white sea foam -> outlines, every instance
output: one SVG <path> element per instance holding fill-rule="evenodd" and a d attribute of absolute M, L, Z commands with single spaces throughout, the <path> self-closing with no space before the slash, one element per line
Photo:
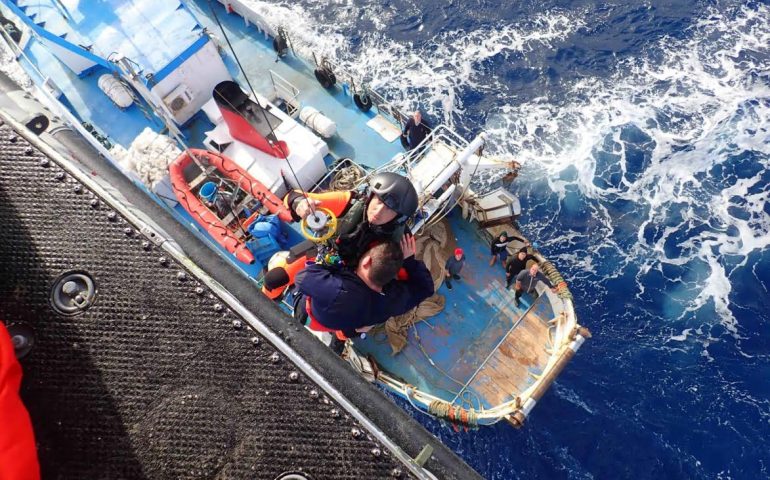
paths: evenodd
<path fill-rule="evenodd" d="M 664 264 L 689 266 L 693 261 L 705 262 L 709 271 L 679 309 L 682 317 L 710 304 L 726 329 L 737 335 L 737 323 L 730 309 L 731 271 L 724 268 L 723 255 L 747 256 L 752 251 L 766 249 L 770 243 L 770 218 L 763 210 L 770 194 L 763 186 L 762 171 L 747 179 L 731 178 L 719 183 L 720 192 L 706 186 L 702 180 L 712 168 L 744 152 L 753 152 L 763 171 L 770 169 L 770 77 L 767 56 L 770 52 L 770 7 L 759 6 L 725 14 L 710 10 L 688 30 L 688 40 L 663 39 L 653 50 L 660 54 L 655 62 L 644 58 L 623 62 L 610 80 L 586 78 L 572 85 L 568 103 L 557 106 L 544 96 L 523 104 L 503 106 L 489 121 L 487 129 L 493 132 L 497 149 L 538 166 L 548 177 L 550 187 L 564 199 L 568 185 L 575 185 L 591 202 L 595 212 L 605 224 L 604 246 L 612 248 L 614 230 L 624 218 L 615 219 L 602 205 L 619 199 L 634 202 L 648 215 L 638 227 L 638 244 L 628 252 L 616 248 L 619 272 L 628 264 L 641 265 L 637 280 L 641 292 L 648 272 L 661 269 Z M 653 141 L 644 146 L 650 154 L 649 165 L 636 175 L 626 175 L 633 166 L 627 155 L 630 145 L 621 139 L 621 132 L 632 125 Z M 594 182 L 603 172 L 597 155 L 613 153 L 624 177 L 617 183 Z M 669 258 L 664 247 L 671 236 L 704 225 L 710 227 L 679 242 L 680 254 Z M 732 197 L 744 199 L 748 219 L 737 218 L 729 212 Z M 561 181 L 557 175 L 571 165 L 578 172 L 574 181 Z M 681 209 L 681 220 L 674 226 L 665 222 Z M 649 228 L 663 233 L 651 240 L 644 236 Z M 681 289 L 693 290 L 684 278 Z"/>
<path fill-rule="evenodd" d="M 583 25 L 582 20 L 558 12 L 546 14 L 529 20 L 526 26 L 503 24 L 494 29 L 482 28 L 470 31 L 456 30 L 440 33 L 426 44 L 418 46 L 410 43 L 399 43 L 389 39 L 380 31 L 397 16 L 404 14 L 377 2 L 355 5 L 349 2 L 335 7 L 334 25 L 320 23 L 315 19 L 317 12 L 306 6 L 288 2 L 267 2 L 260 0 L 248 0 L 248 4 L 271 24 L 285 27 L 296 50 L 304 57 L 311 58 L 313 52 L 319 57 L 324 55 L 347 71 L 384 93 L 395 106 L 405 111 L 419 107 L 450 125 L 462 117 L 463 109 L 461 91 L 467 88 L 478 90 L 501 91 L 505 89 L 505 85 L 478 68 L 488 58 L 515 52 L 527 53 L 536 48 L 543 48 L 568 35 Z M 362 33 L 361 44 L 353 46 L 344 33 L 346 29 L 357 24 L 362 17 L 373 21 L 376 31 Z"/>
<path fill-rule="evenodd" d="M 569 402 L 582 409 L 586 412 L 593 415 L 595 411 L 587 405 L 585 401 L 581 399 L 579 395 L 572 390 L 566 387 L 561 385 L 559 382 L 555 382 L 552 387 L 558 397 Z"/>

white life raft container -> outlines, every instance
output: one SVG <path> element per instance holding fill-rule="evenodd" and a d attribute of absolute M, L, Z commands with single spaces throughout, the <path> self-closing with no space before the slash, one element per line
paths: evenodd
<path fill-rule="evenodd" d="M 127 87 L 111 74 L 105 74 L 98 78 L 98 86 L 112 101 L 117 106 L 122 109 L 128 108 L 133 102 L 133 98 Z"/>
<path fill-rule="evenodd" d="M 299 116 L 301 121 L 324 138 L 331 138 L 336 132 L 336 123 L 311 106 L 305 106 L 300 112 Z"/>

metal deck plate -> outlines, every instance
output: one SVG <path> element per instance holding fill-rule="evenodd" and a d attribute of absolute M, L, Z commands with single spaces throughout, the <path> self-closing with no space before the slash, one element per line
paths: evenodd
<path fill-rule="evenodd" d="M 249 330 L 243 320 L 181 266 L 166 256 L 100 199 L 4 124 L 0 128 L 0 258 L 0 319 L 6 323 L 26 322 L 36 331 L 36 347 L 22 362 L 25 375 L 21 393 L 32 417 L 39 449 L 43 478 L 103 479 L 110 478 L 275 478 L 285 472 L 304 471 L 310 479 L 351 479 L 392 478 L 395 469 L 408 472 L 388 451 L 371 438 L 361 426 L 261 336 Z M 51 289 L 58 277 L 68 271 L 85 272 L 96 282 L 95 302 L 80 314 L 64 316 L 50 307 Z"/>

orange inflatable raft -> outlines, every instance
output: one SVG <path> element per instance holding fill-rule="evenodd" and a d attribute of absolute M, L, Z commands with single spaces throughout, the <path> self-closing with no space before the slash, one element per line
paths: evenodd
<path fill-rule="evenodd" d="M 176 197 L 188 213 L 223 247 L 240 261 L 252 265 L 256 259 L 246 246 L 244 237 L 239 237 L 236 232 L 252 223 L 258 214 L 257 211 L 240 225 L 236 223 L 231 227 L 225 224 L 217 215 L 204 205 L 190 187 L 190 182 L 201 174 L 200 165 L 204 168 L 213 166 L 219 176 L 228 178 L 257 200 L 273 214 L 277 214 L 282 221 L 291 222 L 292 218 L 289 210 L 277 196 L 229 158 L 217 153 L 199 149 L 187 149 L 169 167 L 170 178 Z"/>

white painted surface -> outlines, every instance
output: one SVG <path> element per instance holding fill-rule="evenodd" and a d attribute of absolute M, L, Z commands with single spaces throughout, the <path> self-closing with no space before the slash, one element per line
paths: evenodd
<path fill-rule="evenodd" d="M 172 112 L 174 119 L 178 124 L 182 124 L 191 118 L 205 104 L 213 98 L 213 89 L 219 82 L 232 79 L 213 42 L 209 41 L 204 47 L 185 61 L 173 72 L 150 90 L 161 99 L 166 99 L 173 91 L 181 92 L 188 90 L 192 98 L 186 106 L 176 112 Z"/>
<path fill-rule="evenodd" d="M 64 64 L 74 72 L 79 74 L 97 64 L 62 47 L 56 43 L 40 37 L 39 41 Z"/>
<path fill-rule="evenodd" d="M 221 116 L 216 114 L 218 108 L 212 98 L 203 108 L 210 119 L 219 118 L 219 122 L 214 129 L 206 133 L 206 145 L 210 139 L 221 145 L 229 143 L 223 154 L 234 161 L 254 178 L 262 183 L 279 196 L 284 195 L 287 191 L 281 173 L 292 188 L 302 188 L 308 190 L 326 174 L 324 158 L 329 152 L 327 144 L 310 130 L 268 102 L 266 98 L 259 95 L 258 98 L 261 105 L 268 107 L 270 112 L 281 120 L 281 124 L 275 129 L 276 138 L 286 142 L 290 152 L 288 159 L 280 159 L 232 138 L 228 128 Z"/>

